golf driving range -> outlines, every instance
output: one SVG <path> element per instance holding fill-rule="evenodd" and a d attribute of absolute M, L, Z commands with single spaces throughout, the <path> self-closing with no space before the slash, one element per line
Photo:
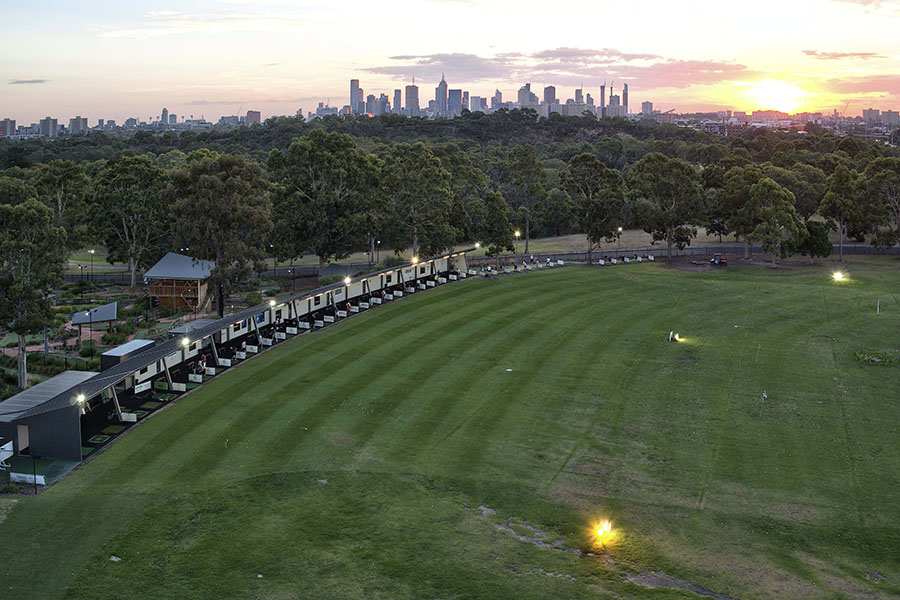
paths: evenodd
<path fill-rule="evenodd" d="M 661 264 L 557 268 L 486 279 L 477 276 L 404 298 L 282 344 L 215 378 L 151 417 L 38 497 L 0 498 L 0 598 L 686 598 L 715 594 L 719 598 L 888 598 L 900 595 L 900 361 L 900 274 L 895 261 L 869 259 L 846 267 L 838 281 L 831 265 L 682 270 Z"/>

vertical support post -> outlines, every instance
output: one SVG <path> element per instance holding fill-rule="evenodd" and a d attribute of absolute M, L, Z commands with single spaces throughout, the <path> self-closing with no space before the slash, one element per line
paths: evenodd
<path fill-rule="evenodd" d="M 122 413 L 115 388 L 114 386 L 110 388 L 115 409 L 119 422 L 123 421 Z"/>
<path fill-rule="evenodd" d="M 210 345 L 213 357 L 215 361 L 216 366 L 220 366 L 219 359 L 216 346 L 214 339 L 214 335 L 211 335 L 209 339 L 210 339 Z"/>
<path fill-rule="evenodd" d="M 170 392 L 174 391 L 173 382 L 168 366 L 167 361 L 167 356 L 162 359 L 163 368 L 167 384 L 167 387 Z"/>

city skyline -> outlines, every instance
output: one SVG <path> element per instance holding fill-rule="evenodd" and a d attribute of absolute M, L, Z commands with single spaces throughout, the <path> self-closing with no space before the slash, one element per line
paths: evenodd
<path fill-rule="evenodd" d="M 645 102 L 680 112 L 772 109 L 792 113 L 845 111 L 853 117 L 868 108 L 900 108 L 900 58 L 892 47 L 892 31 L 900 21 L 900 10 L 894 3 L 869 0 L 827 0 L 780 4 L 766 0 L 749 8 L 705 1 L 678 7 L 653 0 L 643 3 L 639 19 L 631 9 L 576 2 L 569 11 L 532 11 L 530 0 L 512 6 L 475 0 L 399 2 L 390 10 L 372 11 L 357 1 L 333 5 L 281 0 L 188 1 L 172 6 L 122 4 L 93 0 L 72 7 L 61 1 L 7 8 L 8 21 L 15 24 L 0 43 L 0 85 L 4 85 L 0 116 L 34 124 L 48 115 L 63 121 L 79 115 L 93 125 L 97 119 L 158 118 L 161 106 L 180 116 L 209 119 L 259 110 L 263 117 L 313 110 L 319 101 L 340 108 L 348 103 L 347 79 L 359 79 L 366 94 L 392 96 L 416 78 L 423 109 L 444 74 L 453 89 L 464 89 L 474 97 L 490 99 L 498 88 L 511 100 L 522 85 L 530 81 L 538 93 L 552 85 L 563 102 L 579 87 L 599 102 L 601 84 L 631 85 L 631 112 Z"/>

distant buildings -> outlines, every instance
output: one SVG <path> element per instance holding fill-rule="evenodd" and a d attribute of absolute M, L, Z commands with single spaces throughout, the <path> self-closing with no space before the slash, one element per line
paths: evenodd
<path fill-rule="evenodd" d="M 653 111 L 653 103 L 648 101 L 644 101 L 641 106 L 641 114 L 645 116 L 650 116 Z"/>
<path fill-rule="evenodd" d="M 405 109 L 404 113 L 408 116 L 420 116 L 420 110 L 418 88 L 414 83 L 405 87 Z"/>
<path fill-rule="evenodd" d="M 16 120 L 7 118 L 4 118 L 0 123 L 0 136 L 4 137 L 8 137 L 16 135 Z"/>
<path fill-rule="evenodd" d="M 82 135 L 86 134 L 88 130 L 87 119 L 79 116 L 70 119 L 69 122 L 68 133 L 71 135 Z"/>
<path fill-rule="evenodd" d="M 47 117 L 39 121 L 40 135 L 43 137 L 56 137 L 58 134 L 58 126 L 57 119 Z"/>
<path fill-rule="evenodd" d="M 247 112 L 245 119 L 245 125 L 261 124 L 261 112 L 251 110 Z"/>

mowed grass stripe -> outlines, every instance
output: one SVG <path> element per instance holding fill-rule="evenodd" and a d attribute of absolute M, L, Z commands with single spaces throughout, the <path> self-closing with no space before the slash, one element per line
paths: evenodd
<path fill-rule="evenodd" d="M 266 383 L 261 384 L 261 394 L 264 398 L 257 407 L 250 407 L 236 422 L 240 429 L 230 431 L 236 445 L 246 441 L 252 448 L 265 450 L 259 454 L 264 459 L 288 458 L 292 447 L 302 442 L 306 432 L 318 429 L 327 415 L 341 407 L 347 394 L 363 389 L 375 379 L 391 376 L 391 368 L 396 362 L 396 354 L 402 354 L 405 348 L 415 349 L 431 343 L 440 343 L 428 325 L 448 316 L 438 306 L 426 311 L 415 323 L 399 332 L 391 333 L 391 351 L 385 352 L 386 345 L 356 344 L 351 328 L 342 334 L 350 339 L 346 345 L 334 345 L 331 351 L 346 348 L 330 357 L 326 355 L 321 366 L 312 369 L 307 375 L 315 379 L 301 394 L 289 393 L 297 389 L 296 378 L 290 378 L 272 393 L 266 393 Z M 202 471 L 211 469 L 224 459 L 225 454 L 216 451 L 221 444 L 216 440 L 212 440 L 197 451 L 203 458 L 193 470 Z M 443 326 L 449 329 L 458 328 L 476 309 L 474 304 L 453 313 L 453 319 Z M 364 358 L 372 368 L 354 369 L 355 362 Z M 303 402 L 301 398 L 318 396 L 318 400 L 311 405 Z M 293 369 L 299 373 L 307 365 L 299 356 L 300 366 Z M 348 378 L 341 373 L 351 368 L 355 374 Z M 490 301 L 500 303 L 505 300 L 501 294 Z M 281 381 L 284 377 L 276 378 L 277 373 L 271 373 L 271 379 Z M 344 382 L 334 388 L 333 378 Z"/>

